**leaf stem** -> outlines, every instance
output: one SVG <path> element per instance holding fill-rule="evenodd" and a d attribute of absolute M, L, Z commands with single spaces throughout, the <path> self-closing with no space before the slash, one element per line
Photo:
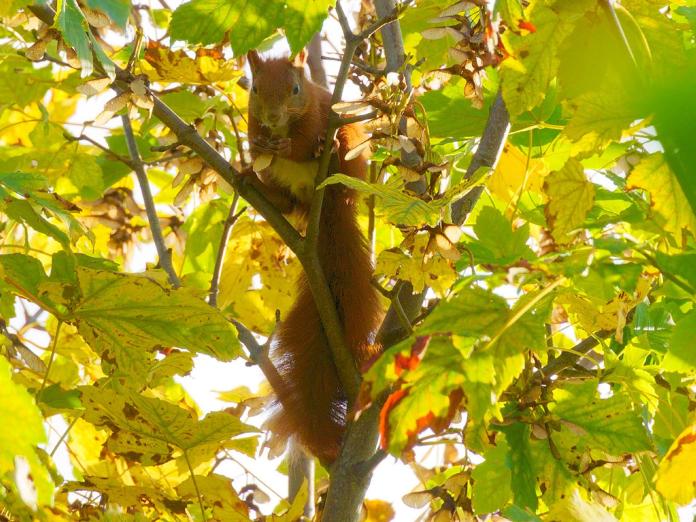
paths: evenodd
<path fill-rule="evenodd" d="M 189 458 L 187 450 L 183 450 L 184 457 L 189 470 L 192 481 L 197 497 L 201 511 L 201 516 L 204 522 L 207 520 L 205 514 L 205 510 L 201 493 L 195 476 L 194 471 Z"/>
<path fill-rule="evenodd" d="M 57 325 L 52 344 L 51 352 L 49 360 L 40 388 L 35 396 L 39 397 L 44 389 L 47 382 L 48 378 L 55 356 L 58 338 L 63 322 L 62 320 L 59 320 Z"/>
<path fill-rule="evenodd" d="M 58 449 L 64 441 L 69 433 L 76 423 L 78 419 L 82 418 L 82 414 L 79 414 L 73 419 L 61 436 L 49 454 L 50 457 L 53 457 Z"/>

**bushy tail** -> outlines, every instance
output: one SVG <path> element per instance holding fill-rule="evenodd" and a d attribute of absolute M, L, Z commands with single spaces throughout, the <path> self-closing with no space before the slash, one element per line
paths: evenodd
<path fill-rule="evenodd" d="M 300 281 L 298 298 L 277 332 L 273 357 L 285 385 L 277 391 L 280 407 L 270 422 L 272 430 L 286 436 L 295 435 L 305 447 L 325 464 L 333 462 L 338 454 L 346 421 L 346 401 L 315 304 L 304 274 Z M 319 240 L 319 255 L 336 304 L 347 344 L 359 368 L 376 353 L 372 337 L 381 319 L 379 296 L 370 282 L 372 267 L 368 248 L 357 223 L 353 193 L 340 185 L 327 188 L 322 215 Z"/>

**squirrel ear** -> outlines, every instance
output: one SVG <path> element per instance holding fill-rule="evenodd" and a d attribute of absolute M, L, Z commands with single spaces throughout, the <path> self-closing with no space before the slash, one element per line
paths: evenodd
<path fill-rule="evenodd" d="M 250 50 L 247 54 L 247 59 L 250 66 L 252 73 L 255 73 L 258 69 L 261 62 L 262 61 L 257 51 L 255 50 Z"/>
<path fill-rule="evenodd" d="M 303 48 L 296 54 L 291 63 L 296 67 L 303 68 L 307 62 L 308 56 L 307 49 Z"/>

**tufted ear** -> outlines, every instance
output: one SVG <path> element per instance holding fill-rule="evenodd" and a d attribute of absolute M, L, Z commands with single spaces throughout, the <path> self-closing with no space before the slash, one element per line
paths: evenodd
<path fill-rule="evenodd" d="M 302 68 L 306 65 L 308 57 L 308 51 L 304 48 L 296 54 L 292 60 L 292 63 L 295 67 Z"/>
<path fill-rule="evenodd" d="M 261 64 L 262 60 L 260 56 L 256 50 L 250 50 L 247 54 L 247 58 L 252 74 L 255 74 Z"/>

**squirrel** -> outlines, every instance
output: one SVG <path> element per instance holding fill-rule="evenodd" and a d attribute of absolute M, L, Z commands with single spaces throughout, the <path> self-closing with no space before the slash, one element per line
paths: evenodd
<path fill-rule="evenodd" d="M 262 59 L 256 51 L 250 51 L 247 56 L 252 74 L 248 115 L 248 134 L 251 156 L 256 161 L 261 155 L 272 155 L 272 162 L 263 167 L 257 164 L 258 176 L 248 177 L 281 212 L 306 217 L 315 187 L 319 156 L 324 145 L 331 108 L 331 93 L 307 78 L 304 71 L 307 53 L 303 50 L 293 58 Z M 294 436 L 302 446 L 327 466 L 338 457 L 348 413 L 346 400 L 311 290 L 303 272 L 299 282 L 296 300 L 276 331 L 271 356 L 281 377 L 282 385 L 276 391 L 278 407 L 268 422 L 271 430 L 285 438 Z M 347 347 L 351 350 L 357 369 L 363 368 L 380 350 L 371 340 L 383 316 L 379 293 L 370 282 L 373 270 L 369 248 L 358 224 L 355 191 L 340 185 L 331 185 L 326 188 L 319 225 L 318 254 L 340 318 Z M 366 137 L 361 124 L 345 124 L 336 133 L 336 151 L 332 153 L 331 170 L 362 179 L 367 176 L 367 158 L 365 153 L 346 161 L 346 153 L 364 142 Z"/>

